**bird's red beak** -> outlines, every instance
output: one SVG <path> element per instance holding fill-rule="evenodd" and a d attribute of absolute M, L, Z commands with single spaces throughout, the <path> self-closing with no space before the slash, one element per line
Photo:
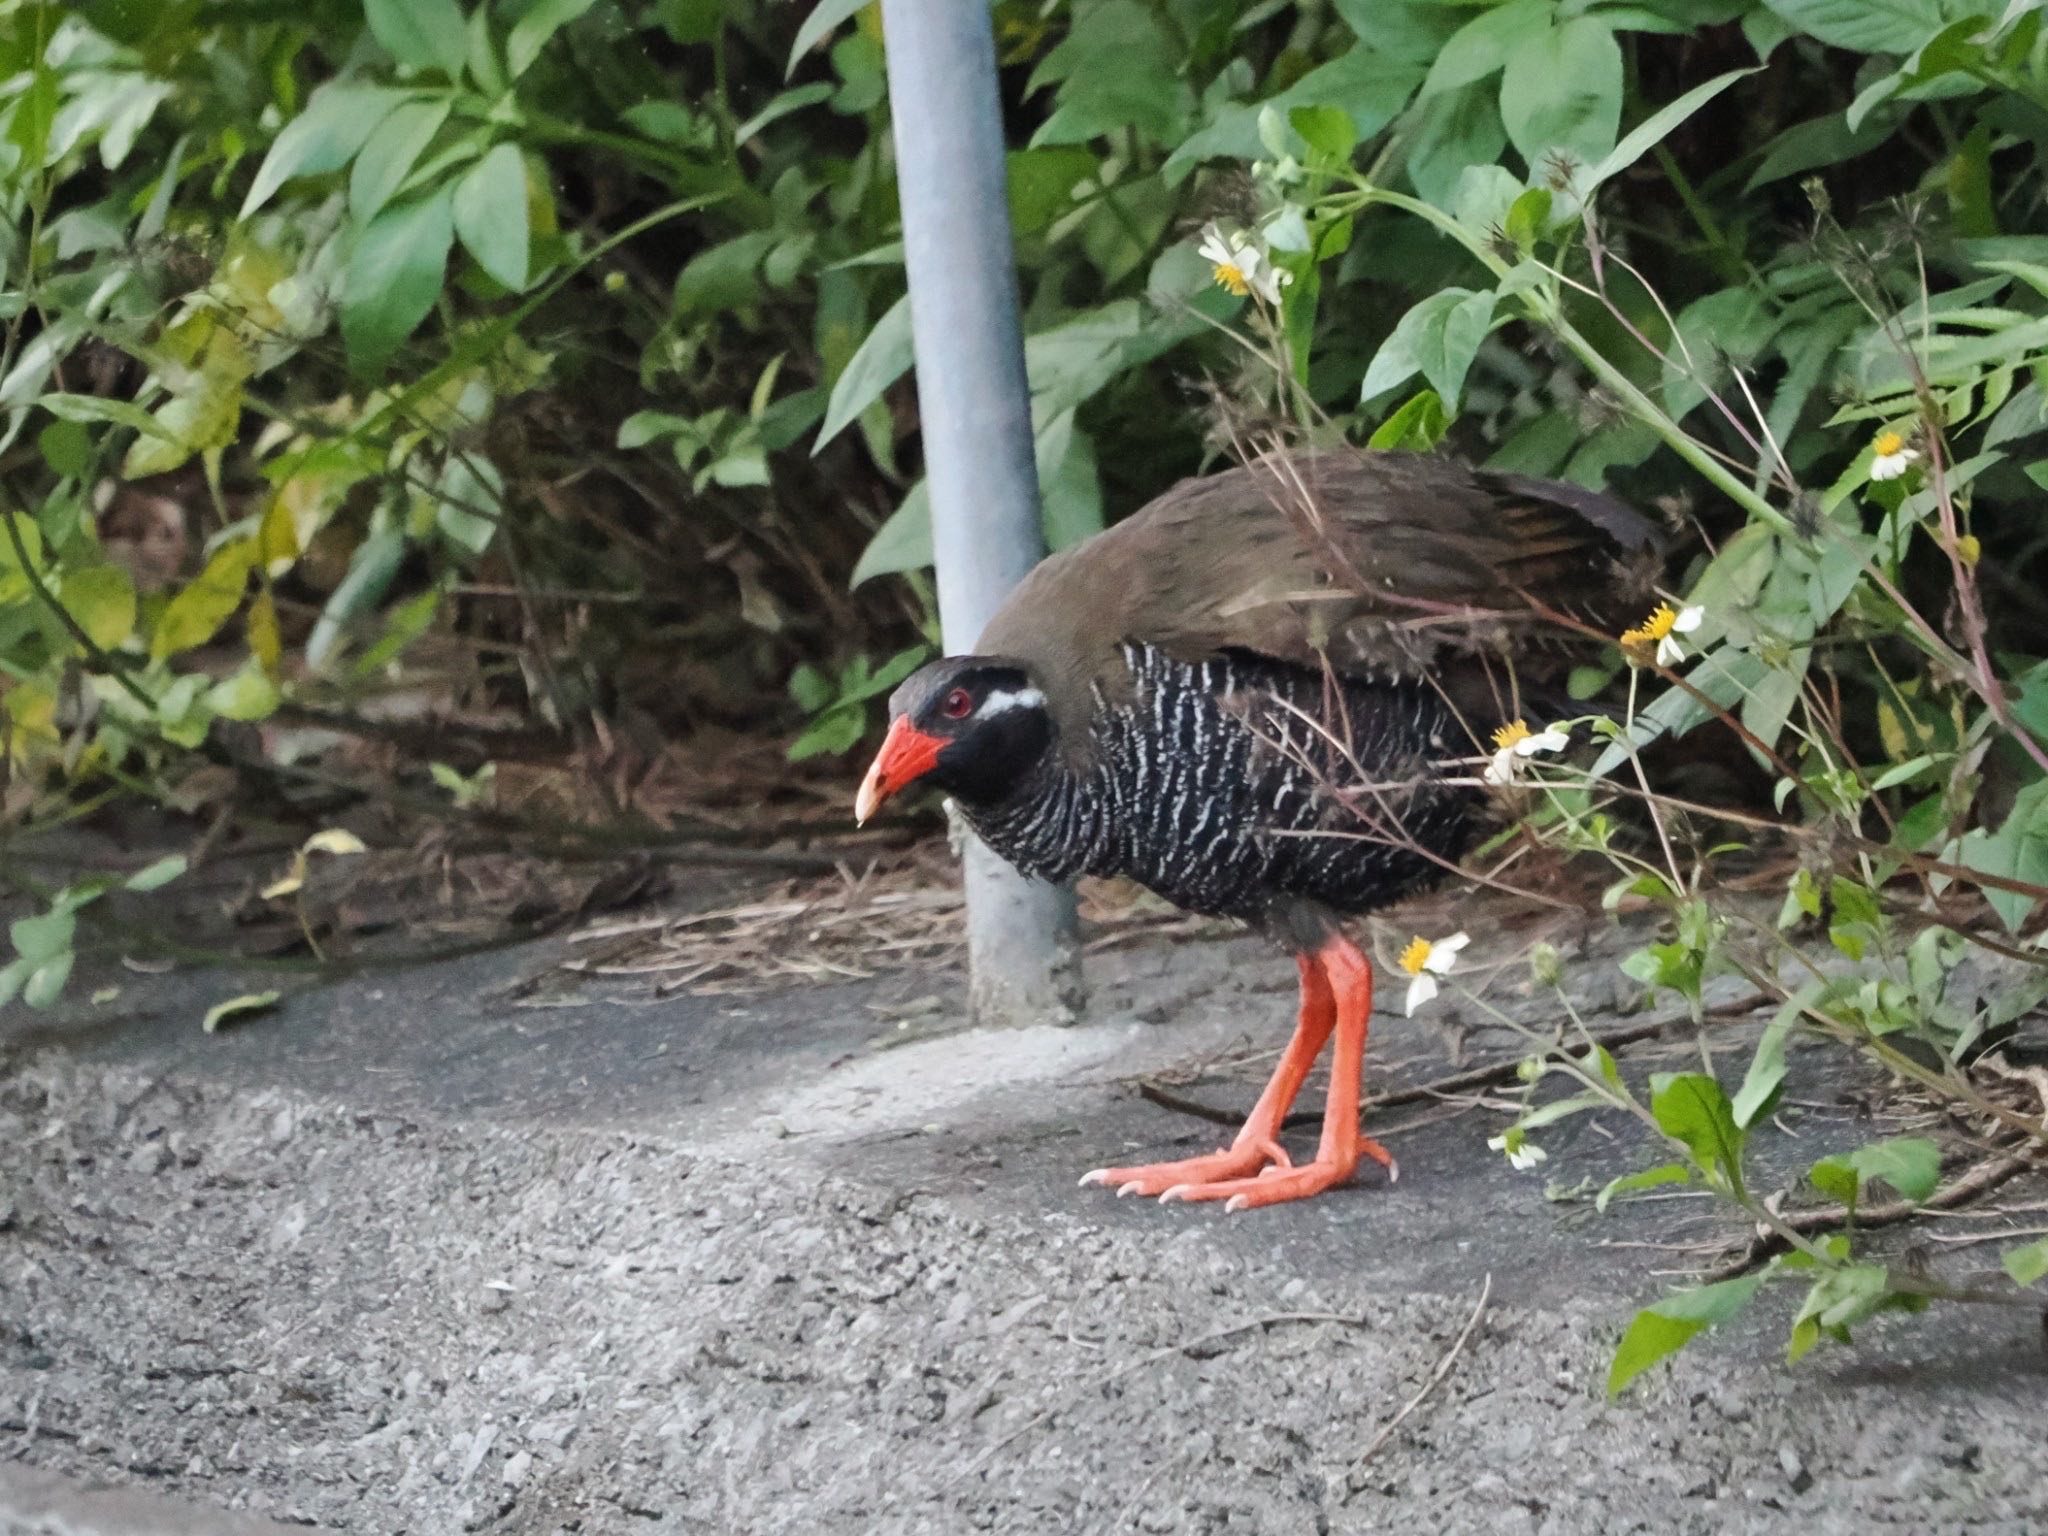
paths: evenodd
<path fill-rule="evenodd" d="M 855 805 L 856 823 L 866 823 L 884 802 L 932 770 L 945 743 L 940 739 L 918 730 L 907 717 L 899 717 L 892 724 L 858 791 Z"/>

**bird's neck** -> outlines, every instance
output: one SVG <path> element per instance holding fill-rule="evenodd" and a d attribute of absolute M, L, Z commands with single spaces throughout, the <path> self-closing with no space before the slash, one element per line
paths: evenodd
<path fill-rule="evenodd" d="M 1090 776 L 1075 772 L 1055 746 L 1041 753 L 1000 795 L 981 800 L 955 795 L 971 826 L 994 851 L 1027 873 L 1059 884 L 1070 881 L 1100 862 L 1111 836 L 1105 800 Z"/>

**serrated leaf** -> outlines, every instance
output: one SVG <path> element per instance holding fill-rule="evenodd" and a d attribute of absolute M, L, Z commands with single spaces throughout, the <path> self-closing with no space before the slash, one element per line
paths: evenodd
<path fill-rule="evenodd" d="M 1701 1168 L 1718 1173 L 1736 1188 L 1741 1184 L 1741 1154 L 1746 1135 L 1735 1122 L 1728 1099 L 1716 1080 L 1702 1073 L 1678 1074 L 1655 1074 L 1650 1078 L 1652 1114 L 1660 1130 L 1687 1148 Z"/>
<path fill-rule="evenodd" d="M 1766 1278 L 1766 1271 L 1700 1287 L 1667 1297 L 1637 1314 L 1620 1342 L 1610 1368 L 1606 1391 L 1611 1399 L 1617 1396 L 1642 1372 L 1677 1352 L 1701 1331 L 1730 1319 L 1749 1303 Z"/>
<path fill-rule="evenodd" d="M 202 1021 L 202 1030 L 209 1034 L 217 1032 L 224 1023 L 246 1018 L 270 1010 L 281 1000 L 282 992 L 273 990 L 240 995 L 220 1002 L 208 1009 Z"/>
<path fill-rule="evenodd" d="M 1496 296 L 1492 291 L 1476 292 L 1452 286 L 1426 298 L 1408 311 L 1372 360 L 1361 389 L 1361 399 L 1371 399 L 1420 372 L 1447 408 L 1455 407 L 1471 363 L 1490 326 Z"/>
<path fill-rule="evenodd" d="M 461 179 L 454 192 L 452 209 L 455 232 L 477 264 L 499 284 L 512 292 L 522 291 L 528 282 L 531 237 L 524 157 L 514 144 L 499 144 Z"/>

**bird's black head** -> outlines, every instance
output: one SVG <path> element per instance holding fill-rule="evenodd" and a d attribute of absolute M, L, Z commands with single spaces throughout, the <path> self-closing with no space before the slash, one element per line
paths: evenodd
<path fill-rule="evenodd" d="M 1053 728 L 1044 695 L 1023 665 L 1003 657 L 948 656 L 928 664 L 905 680 L 890 698 L 891 727 L 859 791 L 856 818 L 864 822 L 889 798 L 914 783 L 927 782 L 972 805 L 1000 800 L 1039 760 L 1052 742 Z"/>

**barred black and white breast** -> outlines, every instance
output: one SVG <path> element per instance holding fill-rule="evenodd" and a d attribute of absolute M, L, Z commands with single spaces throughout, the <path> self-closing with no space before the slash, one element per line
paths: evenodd
<path fill-rule="evenodd" d="M 1243 653 L 1184 663 L 1151 646 L 1130 645 L 1116 695 L 1096 687 L 1086 751 L 1059 753 L 1047 734 L 1030 768 L 986 797 L 969 763 L 941 764 L 930 777 L 952 788 L 970 824 L 995 851 L 1027 873 L 1062 884 L 1082 875 L 1129 876 L 1186 910 L 1266 924 L 1276 901 L 1312 902 L 1339 912 L 1369 911 L 1415 889 L 1462 854 L 1475 818 L 1470 790 L 1443 782 L 1472 751 L 1446 703 L 1424 682 L 1332 678 Z M 1023 678 L 987 677 L 985 666 L 940 667 L 926 682 L 942 700 L 956 689 L 969 695 L 983 720 L 1038 712 L 1043 698 Z M 1009 762 L 1023 742 L 1003 743 Z"/>

